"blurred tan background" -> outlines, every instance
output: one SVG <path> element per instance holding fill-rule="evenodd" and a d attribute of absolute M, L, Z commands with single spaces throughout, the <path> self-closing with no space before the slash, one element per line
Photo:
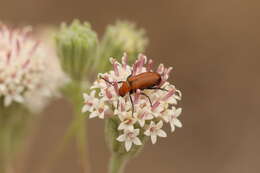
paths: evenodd
<path fill-rule="evenodd" d="M 102 34 L 106 25 L 113 22 L 117 19 L 126 19 L 137 22 L 138 26 L 144 27 L 147 31 L 150 40 L 147 55 L 161 62 L 174 67 L 171 80 L 182 91 L 184 96 L 181 105 L 184 111 L 181 117 L 184 126 L 166 139 L 159 140 L 157 145 L 147 145 L 143 153 L 128 165 L 126 173 L 139 172 L 159 173 L 245 173 L 258 173 L 260 169 L 260 157 L 259 96 L 260 82 L 259 78 L 260 52 L 260 2 L 256 0 L 167 0 L 156 1 L 150 0 L 115 1 L 42 0 L 0 0 L 0 19 L 11 23 L 28 24 L 57 24 L 62 21 L 69 21 L 74 18 L 90 21 L 96 31 Z M 71 118 L 71 109 L 66 101 L 58 100 L 48 107 L 40 119 L 40 125 L 36 127 L 28 140 L 30 145 L 27 156 L 22 165 L 23 173 L 38 173 L 46 164 L 47 159 L 61 138 Z M 103 134 L 103 122 L 98 120 L 91 120 L 89 129 L 91 170 L 92 173 L 105 173 L 109 154 L 105 146 Z M 66 151 L 47 173 L 81 173 L 80 165 L 74 145 L 70 144 Z"/>

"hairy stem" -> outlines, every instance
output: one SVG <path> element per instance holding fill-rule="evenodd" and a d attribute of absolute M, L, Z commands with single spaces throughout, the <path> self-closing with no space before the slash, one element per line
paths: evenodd
<path fill-rule="evenodd" d="M 126 156 L 120 154 L 114 153 L 113 152 L 111 159 L 110 157 L 109 168 L 109 172 L 107 173 L 123 173 L 124 171 L 125 166 L 127 162 L 127 160 Z"/>

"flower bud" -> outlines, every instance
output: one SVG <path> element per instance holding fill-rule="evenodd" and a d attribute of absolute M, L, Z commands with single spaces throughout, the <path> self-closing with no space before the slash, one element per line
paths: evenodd
<path fill-rule="evenodd" d="M 91 67 L 93 67 L 93 63 L 95 59 L 96 55 L 97 42 L 98 42 L 97 38 L 97 34 L 91 28 L 90 24 L 86 22 L 82 23 L 78 20 L 74 20 L 71 25 L 62 24 L 60 30 L 56 35 L 56 41 L 57 51 L 64 71 L 69 75 L 72 80 L 81 81 L 85 77 L 86 73 L 91 71 Z"/>
<path fill-rule="evenodd" d="M 146 47 L 148 43 L 148 38 L 146 37 L 145 30 L 143 29 L 138 29 L 135 24 L 130 22 L 124 21 L 118 21 L 113 25 L 109 25 L 106 29 L 105 33 L 101 42 L 99 59 L 103 62 L 102 71 L 105 71 L 109 69 L 109 63 L 108 58 L 111 57 L 120 57 L 124 54 L 122 53 L 126 53 L 128 54 L 128 58 L 130 63 L 133 63 L 140 52 L 144 52 Z M 105 60 L 101 58 L 106 58 L 106 60 Z"/>

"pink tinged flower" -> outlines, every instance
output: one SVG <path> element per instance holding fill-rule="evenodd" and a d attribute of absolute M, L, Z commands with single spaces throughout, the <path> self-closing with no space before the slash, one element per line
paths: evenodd
<path fill-rule="evenodd" d="M 148 72 L 152 71 L 153 61 L 154 60 L 150 59 L 149 60 L 147 64 L 147 70 Z"/>
<path fill-rule="evenodd" d="M 156 125 L 152 120 L 148 128 L 144 133 L 146 136 L 150 136 L 151 138 L 152 143 L 155 144 L 157 141 L 157 136 L 162 137 L 167 137 L 167 134 L 161 129 L 163 126 L 163 122 L 161 121 L 159 121 Z"/>
<path fill-rule="evenodd" d="M 130 112 L 120 112 L 119 114 L 118 112 L 119 118 L 121 121 L 121 122 L 118 127 L 118 130 L 126 130 L 130 129 L 128 130 L 134 129 L 134 125 L 137 121 L 138 120 L 134 117 L 132 117 L 132 113 Z"/>
<path fill-rule="evenodd" d="M 112 63 L 115 75 L 117 76 L 121 75 L 119 73 L 118 65 L 119 66 L 118 62 L 113 58 L 110 58 L 110 62 Z"/>
<path fill-rule="evenodd" d="M 9 95 L 4 98 L 4 106 L 7 107 L 11 105 L 12 101 L 18 102 L 19 103 L 23 103 L 24 101 L 24 99 L 21 95 L 17 94 L 12 94 L 14 95 Z"/>
<path fill-rule="evenodd" d="M 144 72 L 144 63 L 145 65 L 147 61 L 147 57 L 145 55 L 141 54 L 139 54 L 139 56 L 135 63 L 134 62 L 133 69 L 133 75 L 136 75 L 140 73 Z M 146 69 L 145 70 L 146 72 Z"/>
<path fill-rule="evenodd" d="M 169 123 L 169 116 L 171 115 L 172 111 L 173 110 L 166 109 L 162 111 L 159 117 L 164 121 L 164 122 Z"/>
<path fill-rule="evenodd" d="M 93 111 L 95 103 L 96 104 L 98 104 L 98 100 L 99 99 L 95 98 L 96 91 L 94 90 L 93 90 L 90 95 L 84 93 L 83 95 L 84 99 L 84 105 L 82 109 L 82 113 L 86 112 L 90 112 Z"/>
<path fill-rule="evenodd" d="M 128 129 L 123 131 L 125 132 L 117 138 L 117 141 L 121 142 L 125 142 L 125 148 L 127 152 L 130 151 L 131 148 L 133 144 L 138 145 L 142 145 L 142 143 L 140 139 L 139 140 L 138 136 L 140 132 L 140 130 L 138 129 Z"/>
<path fill-rule="evenodd" d="M 167 100 L 173 96 L 176 90 L 175 89 L 171 89 L 173 90 L 168 91 L 166 95 L 162 98 L 162 101 L 166 101 Z"/>
<path fill-rule="evenodd" d="M 164 75 L 164 79 L 167 80 L 169 78 L 170 72 L 171 72 L 173 68 L 171 67 L 169 67 L 166 71 Z"/>
<path fill-rule="evenodd" d="M 170 104 L 177 104 L 177 101 L 180 100 L 181 100 L 182 95 L 180 91 L 176 89 L 173 85 L 168 85 L 170 84 L 166 83 L 166 87 L 165 87 L 168 91 L 166 95 L 163 97 L 162 101 L 165 101 Z"/>
<path fill-rule="evenodd" d="M 182 108 L 175 109 L 177 108 L 173 107 L 172 110 L 172 112 L 169 117 L 169 121 L 171 128 L 171 132 L 174 132 L 175 130 L 175 126 L 180 128 L 182 127 L 182 123 L 181 122 L 178 118 L 180 115 L 182 111 Z"/>
<path fill-rule="evenodd" d="M 152 111 L 157 110 L 155 109 L 159 107 L 158 106 L 161 104 L 159 103 L 161 102 L 157 101 L 152 105 L 151 110 Z"/>
<path fill-rule="evenodd" d="M 113 96 L 111 92 L 110 92 L 108 88 L 105 89 L 106 96 L 108 99 L 112 99 Z"/>
<path fill-rule="evenodd" d="M 160 64 L 157 69 L 157 73 L 162 74 L 164 71 L 164 65 L 162 64 Z"/>
<path fill-rule="evenodd" d="M 94 108 L 92 112 L 90 113 L 89 118 L 93 118 L 98 117 L 101 119 L 104 119 L 106 112 L 110 111 L 109 110 L 109 107 L 105 104 L 103 100 L 99 100 L 98 102 L 94 104 Z"/>
<path fill-rule="evenodd" d="M 125 71 L 127 67 L 128 57 L 126 53 L 124 53 L 122 59 L 122 66 Z"/>
<path fill-rule="evenodd" d="M 138 108 L 134 114 L 134 116 L 137 120 L 141 127 L 144 127 L 146 121 L 148 120 L 152 120 L 154 118 L 152 114 L 150 113 L 149 112 L 148 108 L 146 107 L 142 108 Z"/>

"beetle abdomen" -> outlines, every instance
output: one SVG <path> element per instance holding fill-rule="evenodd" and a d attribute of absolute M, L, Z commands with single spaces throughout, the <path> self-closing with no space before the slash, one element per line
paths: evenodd
<path fill-rule="evenodd" d="M 134 91 L 138 89 L 144 89 L 151 88 L 151 87 L 159 85 L 161 81 L 161 75 L 155 72 L 143 72 L 145 73 L 137 74 L 139 75 L 129 77 L 128 81 L 131 86 L 131 89 Z"/>

